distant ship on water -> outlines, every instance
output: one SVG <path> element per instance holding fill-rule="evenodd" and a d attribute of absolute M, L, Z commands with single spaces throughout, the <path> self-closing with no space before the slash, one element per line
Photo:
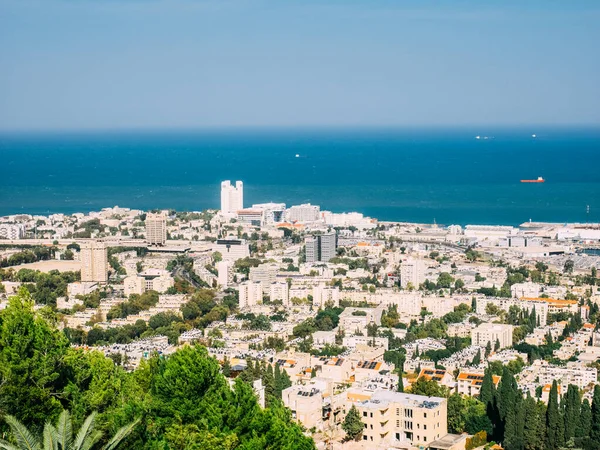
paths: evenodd
<path fill-rule="evenodd" d="M 520 180 L 522 184 L 523 183 L 544 183 L 545 181 L 546 180 L 542 177 L 538 177 L 537 179 L 524 179 Z"/>

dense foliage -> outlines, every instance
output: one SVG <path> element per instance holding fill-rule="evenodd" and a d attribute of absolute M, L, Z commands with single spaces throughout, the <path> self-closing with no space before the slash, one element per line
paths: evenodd
<path fill-rule="evenodd" d="M 140 420 L 127 442 L 120 449 L 203 449 L 212 448 L 235 449 L 311 449 L 315 446 L 290 419 L 289 411 L 282 407 L 276 396 L 270 397 L 269 408 L 261 409 L 250 385 L 239 378 L 230 386 L 217 361 L 209 356 L 203 346 L 185 347 L 165 359 L 155 357 L 143 362 L 137 370 L 129 374 L 100 353 L 70 348 L 66 336 L 54 328 L 50 312 L 43 310 L 34 313 L 32 297 L 26 289 L 21 289 L 18 296 L 12 297 L 8 308 L 0 313 L 0 415 L 10 414 L 38 435 L 47 421 L 54 421 L 64 408 L 71 411 L 74 427 L 80 427 L 88 415 L 97 411 L 97 428 L 108 436 L 112 435 L 121 427 L 135 420 Z M 279 383 L 275 392 L 287 385 L 284 374 L 278 373 Z M 1 422 L 0 433 L 8 431 L 7 423 Z"/>

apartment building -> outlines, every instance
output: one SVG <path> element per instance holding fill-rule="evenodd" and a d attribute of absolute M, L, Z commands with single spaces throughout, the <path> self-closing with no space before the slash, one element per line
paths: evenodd
<path fill-rule="evenodd" d="M 265 294 L 268 294 L 271 284 L 275 282 L 277 273 L 279 268 L 277 264 L 261 264 L 256 267 L 251 267 L 249 274 L 249 280 L 255 282 L 261 282 Z"/>
<path fill-rule="evenodd" d="M 495 348 L 496 343 L 499 342 L 500 348 L 503 348 L 512 346 L 512 339 L 513 327 L 512 325 L 491 323 L 483 323 L 471 330 L 472 345 L 477 345 L 481 347 L 486 347 L 489 342 L 491 347 Z"/>
<path fill-rule="evenodd" d="M 230 286 L 233 282 L 233 262 L 228 260 L 223 260 L 216 263 L 217 274 L 218 272 L 217 280 L 218 284 L 224 289 Z"/>
<path fill-rule="evenodd" d="M 447 434 L 447 400 L 443 398 L 416 395 L 390 391 L 375 391 L 369 400 L 355 404 L 364 424 L 364 431 L 361 438 L 370 446 L 375 447 L 385 445 L 392 448 L 410 445 L 426 448 L 429 443 L 441 438 Z"/>
<path fill-rule="evenodd" d="M 124 290 L 126 297 L 132 294 L 136 294 L 140 295 L 147 291 L 152 290 L 161 293 L 166 292 L 170 287 L 174 286 L 174 280 L 167 271 L 154 269 L 150 269 L 135 275 L 124 278 Z"/>
<path fill-rule="evenodd" d="M 148 213 L 145 220 L 146 234 L 146 242 L 152 246 L 163 246 L 166 244 L 167 236 L 167 218 L 165 213 L 161 212 L 162 213 Z"/>
<path fill-rule="evenodd" d="M 262 302 L 263 294 L 262 282 L 246 281 L 239 285 L 239 307 L 240 309 L 254 306 Z"/>
<path fill-rule="evenodd" d="M 339 287 L 328 286 L 323 283 L 313 287 L 313 306 L 319 308 L 323 308 L 326 304 L 330 303 L 335 306 L 339 306 L 340 294 Z"/>
<path fill-rule="evenodd" d="M 289 287 L 287 283 L 281 282 L 275 282 L 270 284 L 269 291 L 269 296 L 271 301 L 281 301 L 284 305 L 288 305 L 290 297 L 289 296 Z"/>
<path fill-rule="evenodd" d="M 90 240 L 81 242 L 80 247 L 81 273 L 81 282 L 87 282 L 106 283 L 108 279 L 107 266 L 108 261 L 106 245 L 102 242 L 94 240 Z"/>
<path fill-rule="evenodd" d="M 401 285 L 405 290 L 410 285 L 416 289 L 425 281 L 426 262 L 421 259 L 409 257 L 400 264 L 400 281 Z"/>

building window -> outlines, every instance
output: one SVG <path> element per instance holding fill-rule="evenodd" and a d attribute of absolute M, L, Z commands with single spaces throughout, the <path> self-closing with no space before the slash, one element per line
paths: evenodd
<path fill-rule="evenodd" d="M 363 417 L 367 417 L 367 412 L 365 412 L 367 411 L 363 412 Z"/>
<path fill-rule="evenodd" d="M 396 415 L 399 416 L 400 414 L 400 408 L 396 408 Z"/>
<path fill-rule="evenodd" d="M 367 436 L 365 435 L 363 435 L 363 440 L 367 440 Z"/>
<path fill-rule="evenodd" d="M 427 418 L 427 413 L 424 413 L 424 418 Z"/>
<path fill-rule="evenodd" d="M 364 428 L 367 428 L 367 424 L 364 424 Z"/>
<path fill-rule="evenodd" d="M 404 411 L 404 415 L 409 418 L 412 418 L 413 417 L 413 413 L 412 409 L 405 409 Z"/>
<path fill-rule="evenodd" d="M 427 428 L 427 425 L 424 425 L 424 430 L 428 429 Z"/>
<path fill-rule="evenodd" d="M 396 427 L 399 428 L 400 426 L 400 422 L 398 419 L 396 422 Z"/>
<path fill-rule="evenodd" d="M 370 417 L 372 418 L 373 417 L 373 413 L 370 413 Z"/>

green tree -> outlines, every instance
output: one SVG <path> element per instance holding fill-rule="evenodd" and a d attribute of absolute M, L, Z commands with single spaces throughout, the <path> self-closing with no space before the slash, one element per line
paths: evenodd
<path fill-rule="evenodd" d="M 596 384 L 594 387 L 593 400 L 592 399 L 591 411 L 592 425 L 590 431 L 589 438 L 589 442 L 588 449 L 596 450 L 600 449 L 600 386 Z"/>
<path fill-rule="evenodd" d="M 542 418 L 539 413 L 539 409 L 534 398 L 528 395 L 523 404 L 525 421 L 524 419 L 523 446 L 524 450 L 543 450 L 544 442 L 544 424 Z"/>
<path fill-rule="evenodd" d="M 440 384 L 433 380 L 428 380 L 423 377 L 419 377 L 410 387 L 410 391 L 412 394 L 428 396 L 437 397 L 448 397 L 448 389 Z"/>
<path fill-rule="evenodd" d="M 549 450 L 555 450 L 559 448 L 564 440 L 564 435 L 560 437 L 560 433 L 564 426 L 564 425 L 561 426 L 562 419 L 560 416 L 558 401 L 558 389 L 556 380 L 554 380 L 551 387 L 546 415 L 546 431 L 547 429 L 546 437 L 545 448 Z"/>
<path fill-rule="evenodd" d="M 579 427 L 579 423 L 581 411 L 581 405 L 579 391 L 577 386 L 570 384 L 568 387 L 566 395 L 564 399 L 564 439 L 567 441 L 575 437 L 575 430 Z"/>
<path fill-rule="evenodd" d="M 15 416 L 27 427 L 41 424 L 57 416 L 62 408 L 54 393 L 61 391 L 63 382 L 60 377 L 62 360 L 69 344 L 65 335 L 54 329 L 42 315 L 41 310 L 36 313 L 33 309 L 33 301 L 28 290 L 22 286 L 17 295 L 9 298 L 9 305 L 0 315 L 0 411 Z"/>
<path fill-rule="evenodd" d="M 588 437 L 591 431 L 592 423 L 592 413 L 590 404 L 588 399 L 584 399 L 581 405 L 581 409 L 580 416 L 575 432 L 575 436 L 580 439 Z"/>
<path fill-rule="evenodd" d="M 359 413 L 355 406 L 356 405 L 352 405 L 344 420 L 342 424 L 342 429 L 345 431 L 347 440 L 357 440 L 362 433 L 364 428 L 364 424 L 361 420 Z"/>

